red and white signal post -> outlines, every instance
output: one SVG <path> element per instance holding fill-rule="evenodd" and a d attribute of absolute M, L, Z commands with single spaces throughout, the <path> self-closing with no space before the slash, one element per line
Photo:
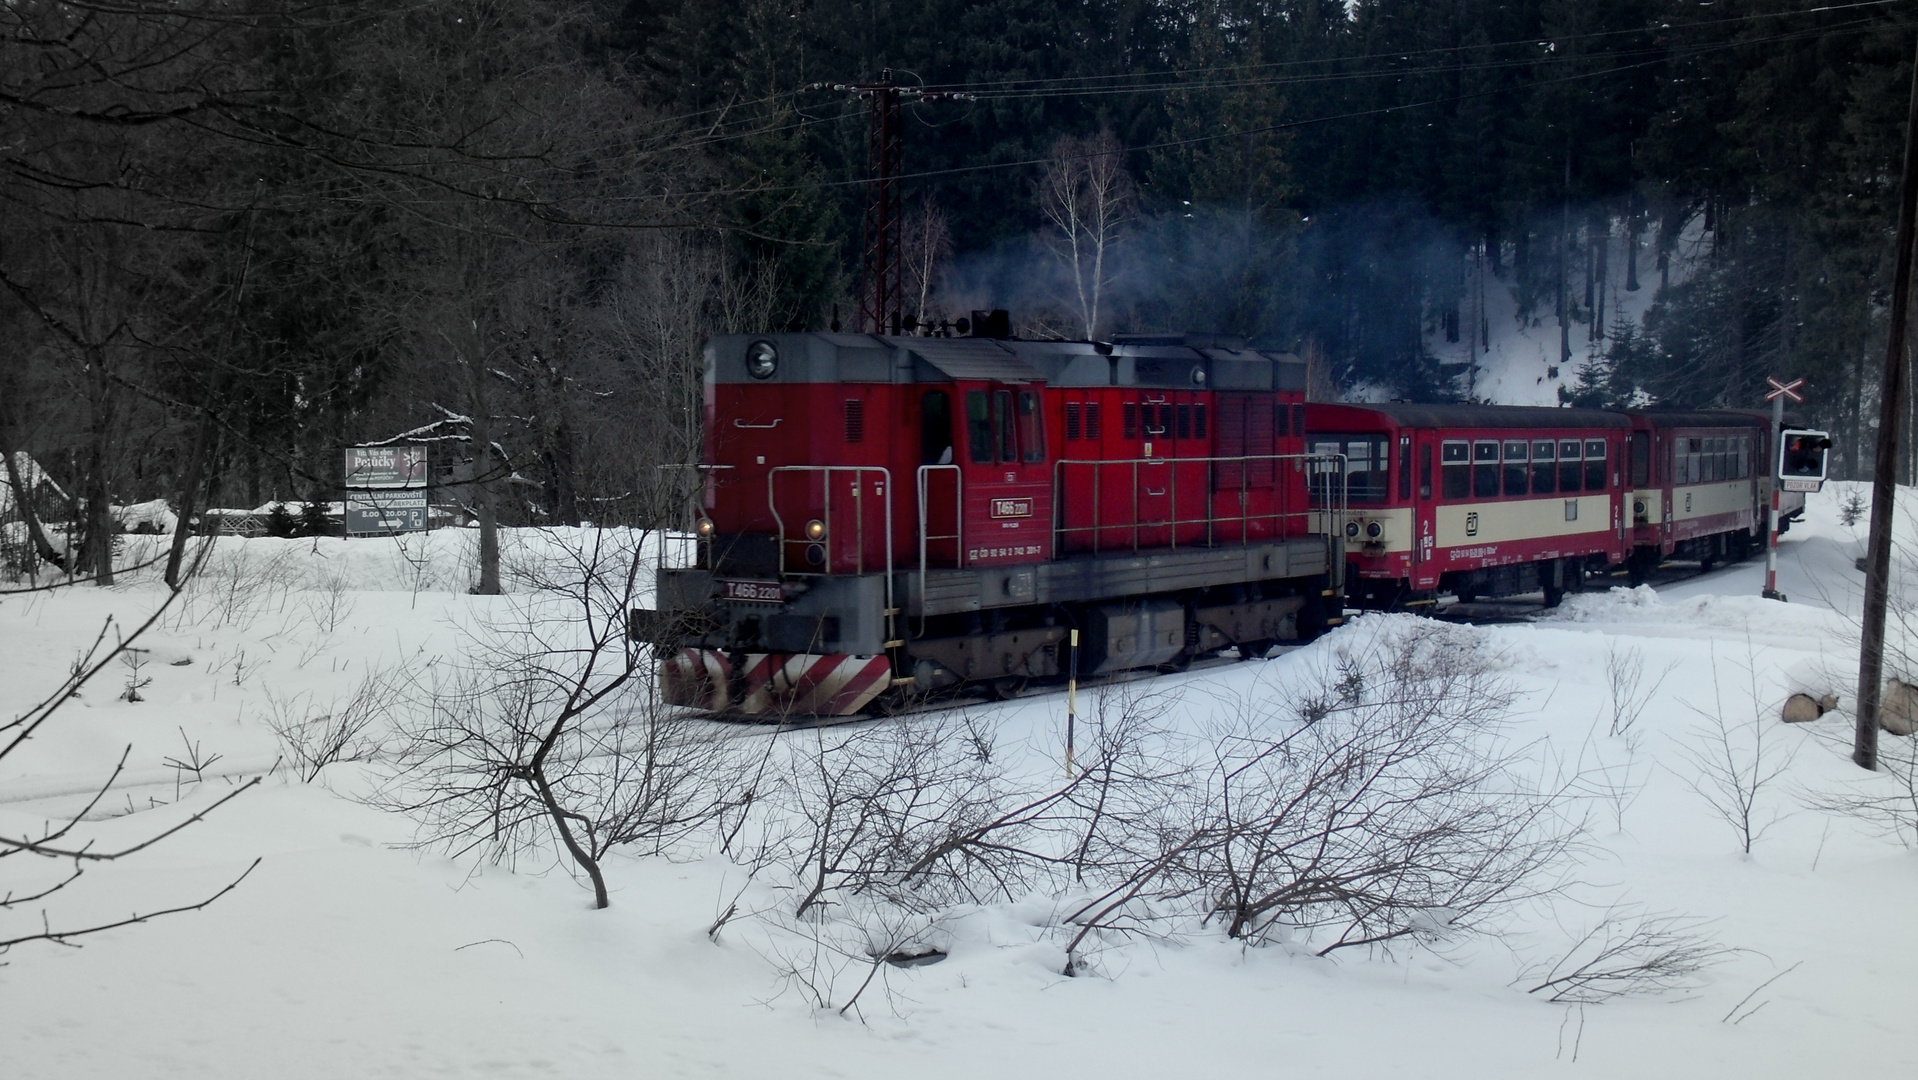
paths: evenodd
<path fill-rule="evenodd" d="M 1802 378 L 1784 382 L 1775 377 L 1768 376 L 1767 381 L 1771 388 L 1765 397 L 1772 403 L 1771 444 L 1774 450 L 1771 454 L 1773 470 L 1767 540 L 1766 576 L 1763 597 L 1773 599 L 1784 599 L 1776 590 L 1777 552 L 1782 481 L 1779 449 L 1782 445 L 1784 397 L 1789 397 L 1796 403 L 1803 403 L 1803 396 L 1796 391 L 1805 383 Z"/>

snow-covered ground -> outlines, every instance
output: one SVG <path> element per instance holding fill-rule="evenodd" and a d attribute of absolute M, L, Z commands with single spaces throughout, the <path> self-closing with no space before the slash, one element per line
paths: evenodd
<path fill-rule="evenodd" d="M 1918 855 L 1859 819 L 1811 808 L 1829 793 L 1885 787 L 1847 762 L 1863 528 L 1837 520 L 1849 484 L 1830 484 L 1782 545 L 1780 584 L 1791 603 L 1762 600 L 1760 559 L 1665 588 L 1588 592 L 1534 623 L 1455 629 L 1518 694 L 1503 741 L 1569 786 L 1567 801 L 1590 825 L 1565 891 L 1504 913 L 1500 934 L 1320 957 L 1305 941 L 1246 947 L 1197 922 L 1101 946 L 1088 977 L 1065 978 L 1058 904 L 1036 897 L 950 909 L 939 921 L 944 963 L 883 971 L 883 985 L 860 1000 L 864 1022 L 812 1007 L 785 969 L 804 943 L 786 928 L 741 917 L 712 941 L 706 931 L 736 895 L 750 908 L 781 903 L 726 860 L 612 856 L 607 910 L 555 863 L 522 862 L 517 870 L 411 849 L 413 821 L 367 805 L 379 763 L 335 763 L 307 784 L 281 770 L 201 822 L 122 862 L 100 867 L 46 904 L 0 915 L 0 939 L 47 917 L 66 926 L 197 901 L 262 860 L 239 887 L 209 908 L 83 939 L 84 948 L 22 945 L 0 966 L 1 1076 L 11 1078 L 487 1076 L 912 1077 L 1253 1075 L 1387 1077 L 1918 1075 L 1910 1015 L 1918 1000 L 1918 924 L 1907 915 Z M 142 669 L 112 668 L 0 766 L 0 835 L 18 835 L 80 807 L 129 743 L 128 771 L 85 833 L 99 845 L 153 834 L 269 769 L 282 752 L 270 718 L 340 709 L 372 673 L 420 673 L 465 648 L 475 621 L 509 617 L 526 596 L 471 597 L 471 534 L 450 531 L 401 540 L 223 540 L 199 583 L 142 638 Z M 1546 967 L 1609 907 L 1692 919 L 1692 932 L 1733 951 L 1680 989 L 1578 1007 L 1526 993 Z M 52 691 L 105 623 L 137 625 L 164 595 L 146 582 L 0 596 L 0 722 Z M 1243 701 L 1296 702 L 1338 650 L 1405 633 L 1411 619 L 1368 617 L 1270 661 L 1205 668 L 1152 683 L 1174 696 L 1168 718 L 1196 730 Z M 1697 755 L 1717 717 L 1740 748 L 1756 726 L 1777 779 L 1760 789 L 1752 854 L 1701 793 Z M 1066 711 L 1062 694 L 970 710 L 1005 758 L 1033 777 L 1057 769 Z M 1636 655 L 1659 685 L 1630 737 L 1611 737 L 1608 659 Z M 1792 691 L 1837 694 L 1841 709 L 1810 725 L 1782 726 L 1776 710 Z M 530 559 L 582 537 L 521 534 L 509 548 Z M 0 890 L 26 883 L 18 858 L 0 861 Z M 178 764 L 219 755 L 198 781 Z M 117 697 L 130 681 L 149 678 L 135 703 Z"/>

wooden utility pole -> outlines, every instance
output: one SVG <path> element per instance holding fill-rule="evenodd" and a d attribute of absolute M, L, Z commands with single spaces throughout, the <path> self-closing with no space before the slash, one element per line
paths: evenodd
<path fill-rule="evenodd" d="M 1880 394 L 1880 409 L 1873 477 L 1873 495 L 1868 546 L 1853 761 L 1864 769 L 1876 770 L 1878 721 L 1883 669 L 1884 634 L 1896 488 L 1895 484 L 1914 242 L 1914 215 L 1918 208 L 1918 98 L 1918 61 L 1915 57 L 1913 83 L 1908 115 L 1895 247 L 1894 280 L 1891 297 L 1890 322 Z"/>

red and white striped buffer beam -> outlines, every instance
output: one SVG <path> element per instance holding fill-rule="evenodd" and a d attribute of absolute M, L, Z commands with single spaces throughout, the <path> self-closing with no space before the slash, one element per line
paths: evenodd
<path fill-rule="evenodd" d="M 853 715 L 863 709 L 891 684 L 891 662 L 886 656 L 858 657 L 842 654 L 747 653 L 737 673 L 724 653 L 705 649 L 683 649 L 661 663 L 661 685 L 667 703 L 705 710 L 755 716 Z"/>

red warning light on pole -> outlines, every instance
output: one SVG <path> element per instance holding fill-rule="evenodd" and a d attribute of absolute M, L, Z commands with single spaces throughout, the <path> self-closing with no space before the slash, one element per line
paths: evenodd
<path fill-rule="evenodd" d="M 1765 395 L 1767 401 L 1773 401 L 1783 397 L 1788 397 L 1794 402 L 1803 403 L 1804 397 L 1796 391 L 1803 386 L 1805 380 L 1801 378 L 1795 379 L 1789 382 L 1783 382 L 1775 377 L 1768 376 L 1767 381 L 1772 389 Z"/>

